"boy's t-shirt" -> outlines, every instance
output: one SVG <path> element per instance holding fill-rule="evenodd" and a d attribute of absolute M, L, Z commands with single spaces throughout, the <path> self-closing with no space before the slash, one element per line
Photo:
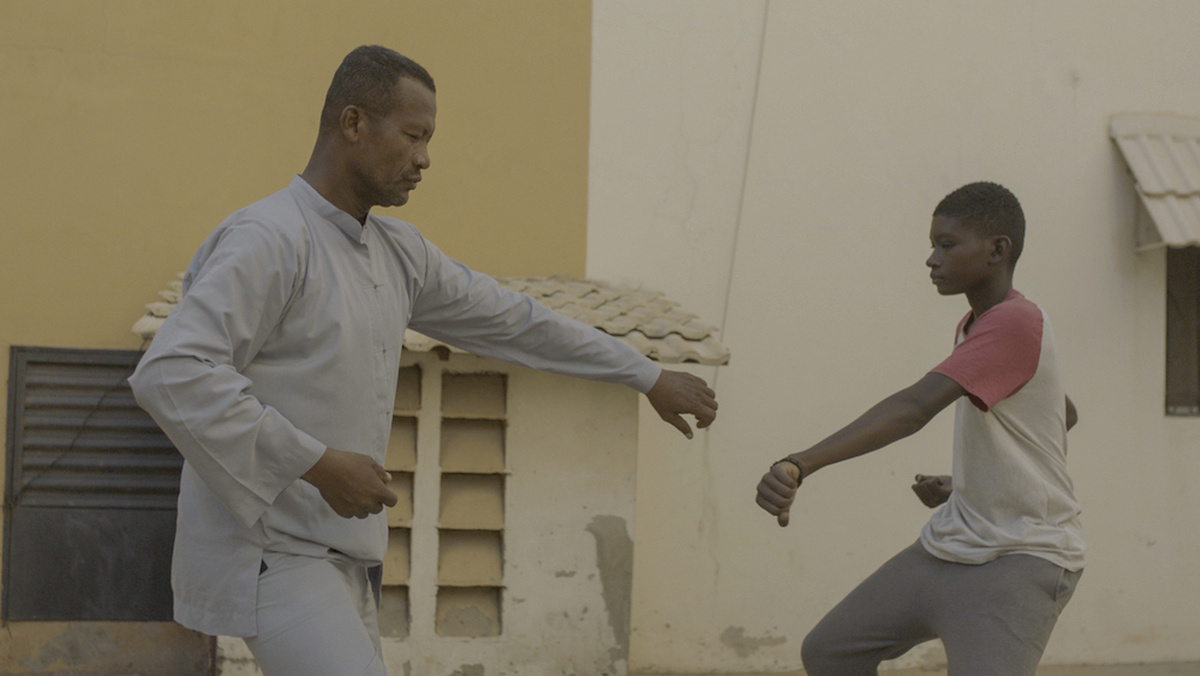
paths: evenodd
<path fill-rule="evenodd" d="M 967 564 L 981 564 L 1011 553 L 1037 556 L 1073 571 L 1083 569 L 1085 548 L 1079 516 L 1080 510 L 1066 466 L 1066 395 L 1059 370 L 1053 333 L 1043 310 L 1013 289 L 1001 302 L 971 322 L 971 312 L 958 324 L 954 353 L 932 370 L 956 381 L 969 395 L 957 401 L 953 458 L 953 490 L 948 501 L 941 506 L 922 530 L 921 541 L 930 553 L 944 560 Z"/>

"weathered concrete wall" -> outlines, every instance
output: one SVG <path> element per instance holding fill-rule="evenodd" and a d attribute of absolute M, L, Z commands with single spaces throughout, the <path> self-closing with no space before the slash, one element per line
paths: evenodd
<path fill-rule="evenodd" d="M 806 484 L 789 529 L 779 529 L 753 502 L 754 486 L 769 462 L 831 433 L 879 399 L 913 382 L 948 353 L 965 302 L 936 296 L 924 266 L 930 213 L 944 194 L 971 180 L 1005 183 L 1021 198 L 1029 223 L 1027 245 L 1016 274 L 1016 286 L 1050 312 L 1070 390 L 1082 419 L 1071 435 L 1070 467 L 1081 503 L 1091 563 L 1047 650 L 1047 663 L 1197 660 L 1199 536 L 1187 521 L 1200 505 L 1200 420 L 1164 417 L 1164 269 L 1162 252 L 1134 253 L 1134 188 L 1107 130 L 1110 115 L 1133 110 L 1200 115 L 1200 52 L 1194 48 L 1200 5 L 1174 2 L 992 1 L 653 3 L 607 0 L 594 10 L 591 182 L 588 275 L 600 278 L 643 281 L 719 324 L 733 357 L 728 367 L 698 371 L 717 384 L 721 415 L 700 443 L 685 444 L 644 410 L 640 456 L 632 656 L 635 671 L 694 672 L 797 669 L 803 635 L 849 589 L 917 535 L 928 514 L 908 490 L 913 474 L 948 471 L 952 414 L 943 414 L 924 431 L 888 450 L 823 472 Z"/>
<path fill-rule="evenodd" d="M 173 623 L 57 622 L 41 623 L 13 623 L 0 630 L 0 673 L 29 676 L 71 673 L 92 674 L 155 674 L 200 675 L 208 674 L 212 663 L 212 642 L 210 638 L 187 630 Z"/>
<path fill-rule="evenodd" d="M 638 394 L 631 389 L 542 373 L 458 353 L 443 363 L 433 353 L 408 354 L 403 363 L 420 369 L 420 404 L 398 406 L 398 416 L 416 418 L 416 445 L 409 517 L 396 522 L 411 530 L 410 560 L 395 563 L 410 570 L 396 582 L 406 587 L 409 622 L 401 637 L 383 631 L 383 648 L 389 672 L 406 676 L 527 676 L 531 674 L 621 676 L 628 673 L 632 576 Z M 486 516 L 490 527 L 500 532 L 504 549 L 498 636 L 445 636 L 437 626 L 442 612 L 437 595 L 446 579 L 444 561 L 439 560 L 439 540 L 452 531 L 444 507 L 450 485 L 443 480 L 449 468 L 445 440 L 447 411 L 443 374 L 503 374 L 507 404 L 482 418 L 504 420 L 503 508 Z M 221 676 L 252 676 L 259 673 L 241 639 L 221 638 L 218 662 Z M 494 619 L 484 610 L 456 628 L 490 630 Z M 465 448 L 456 448 L 454 464 L 460 465 Z M 456 580 L 476 574 L 459 567 Z M 487 577 L 488 562 L 482 559 L 479 574 Z"/>
<path fill-rule="evenodd" d="M 625 674 L 628 664 L 636 460 L 637 393 L 627 388 L 560 377 L 465 355 L 453 355 L 443 368 L 453 372 L 499 372 L 507 375 L 506 473 L 504 491 L 504 586 L 502 602 L 503 635 L 491 638 L 453 638 L 440 636 L 421 618 L 429 609 L 421 607 L 419 585 L 435 579 L 433 558 L 421 555 L 422 529 L 430 536 L 438 524 L 420 515 L 421 501 L 436 499 L 432 492 L 422 495 L 422 468 L 436 469 L 436 457 L 427 465 L 419 452 L 413 526 L 412 594 L 412 626 L 406 639 L 385 639 L 385 653 L 391 670 L 415 676 L 435 676 L 480 666 L 479 674 L 520 676 L 524 674 Z M 438 396 L 430 386 L 444 364 L 428 353 L 418 358 L 427 387 L 422 398 Z M 433 426 L 428 426 L 417 435 L 432 445 Z"/>

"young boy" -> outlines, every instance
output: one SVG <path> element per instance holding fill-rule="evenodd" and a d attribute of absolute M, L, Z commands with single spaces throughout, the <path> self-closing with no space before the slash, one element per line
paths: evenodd
<path fill-rule="evenodd" d="M 913 385 L 886 398 L 844 428 L 806 450 L 792 454 L 774 464 L 759 483 L 757 503 L 785 526 L 798 486 L 822 467 L 871 452 L 918 431 L 942 409 L 957 401 L 952 478 L 918 476 L 913 489 L 926 505 L 940 507 L 923 529 L 918 541 L 891 559 L 828 613 L 806 637 L 801 654 L 808 676 L 876 674 L 880 661 L 896 658 L 920 643 L 939 637 L 946 647 L 949 675 L 1033 675 L 1060 612 L 1071 597 L 1085 562 L 1078 507 L 1066 468 L 1066 433 L 1076 420 L 1075 408 L 1064 392 L 1052 330 L 1044 312 L 1012 287 L 1013 271 L 1024 242 L 1024 216 L 1015 195 L 995 183 L 971 183 L 947 195 L 934 211 L 930 234 L 933 251 L 926 262 L 934 285 L 942 295 L 965 294 L 971 310 L 958 325 L 953 353 Z"/>

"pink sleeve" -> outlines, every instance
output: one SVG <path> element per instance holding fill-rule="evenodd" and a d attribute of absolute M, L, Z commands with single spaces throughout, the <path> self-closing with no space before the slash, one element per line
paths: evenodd
<path fill-rule="evenodd" d="M 951 378 L 966 390 L 972 402 L 980 409 L 986 411 L 1024 386 L 1036 372 L 1041 351 L 1043 318 L 1040 309 L 1032 303 L 1022 299 L 1003 302 L 986 312 L 975 321 L 965 339 L 958 343 L 950 356 L 931 371 Z"/>

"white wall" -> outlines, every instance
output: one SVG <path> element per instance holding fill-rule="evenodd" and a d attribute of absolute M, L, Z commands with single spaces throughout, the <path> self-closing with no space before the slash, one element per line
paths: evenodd
<path fill-rule="evenodd" d="M 950 412 L 919 434 L 877 454 L 824 471 L 805 486 L 792 526 L 783 531 L 753 504 L 754 485 L 771 460 L 820 439 L 879 399 L 915 380 L 947 353 L 964 300 L 937 297 L 924 270 L 929 214 L 942 195 L 968 181 L 987 179 L 1006 184 L 1022 199 L 1030 228 L 1015 284 L 1051 314 L 1080 424 L 1071 435 L 1071 464 L 1091 549 L 1088 569 L 1047 650 L 1046 663 L 1129 662 L 1200 658 L 1197 575 L 1200 532 L 1189 523 L 1200 504 L 1200 420 L 1163 417 L 1163 254 L 1132 252 L 1132 184 L 1106 130 L 1110 115 L 1131 110 L 1200 115 L 1200 50 L 1195 50 L 1200 4 L 1157 0 L 1115 2 L 951 1 L 760 2 L 595 0 L 588 275 L 661 289 L 720 328 L 734 358 L 728 367 L 692 369 L 716 384 L 722 408 L 714 429 L 688 444 L 642 409 L 631 667 L 646 671 L 777 670 L 798 668 L 802 637 L 827 609 L 892 553 L 915 539 L 928 513 L 908 492 L 912 474 L 949 470 Z M 907 663 L 934 658 L 918 651 Z"/>

